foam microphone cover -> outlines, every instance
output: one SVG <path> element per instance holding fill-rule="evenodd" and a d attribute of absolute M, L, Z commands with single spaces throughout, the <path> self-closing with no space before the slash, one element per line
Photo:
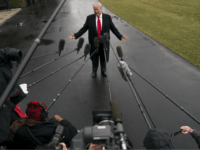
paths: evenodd
<path fill-rule="evenodd" d="M 78 50 L 82 48 L 84 42 L 84 38 L 79 38 L 79 40 L 77 46 Z"/>
<path fill-rule="evenodd" d="M 98 37 L 95 37 L 94 40 L 94 47 L 97 48 L 99 47 L 99 42 Z"/>
<path fill-rule="evenodd" d="M 90 44 L 87 44 L 86 43 L 84 53 L 86 57 L 90 52 L 91 46 Z"/>
<path fill-rule="evenodd" d="M 61 39 L 59 43 L 59 51 L 62 51 L 64 49 L 65 41 L 64 39 Z"/>
<path fill-rule="evenodd" d="M 111 107 L 112 117 L 115 122 L 117 118 L 118 120 L 118 118 L 122 120 L 121 114 L 118 107 L 117 102 L 113 100 L 110 100 L 109 103 Z"/>
<path fill-rule="evenodd" d="M 103 36 L 106 42 L 109 38 L 109 37 L 108 33 L 104 33 Z"/>
<path fill-rule="evenodd" d="M 104 44 L 105 42 L 105 40 L 103 36 L 101 35 L 99 38 L 101 43 Z"/>
<path fill-rule="evenodd" d="M 121 46 L 117 46 L 116 50 L 117 49 L 118 56 L 122 58 L 123 56 L 123 54 Z"/>

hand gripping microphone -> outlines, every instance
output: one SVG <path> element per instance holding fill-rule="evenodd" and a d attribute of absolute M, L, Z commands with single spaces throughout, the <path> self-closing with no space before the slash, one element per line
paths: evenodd
<path fill-rule="evenodd" d="M 107 50 L 105 43 L 106 42 L 103 36 L 101 35 L 99 38 L 101 43 L 103 44 L 105 50 Z"/>
<path fill-rule="evenodd" d="M 97 55 L 99 52 L 99 42 L 98 37 L 95 37 L 94 40 L 94 45 Z"/>
<path fill-rule="evenodd" d="M 77 50 L 77 54 L 78 54 L 83 45 L 84 41 L 84 38 L 79 38 L 78 45 L 77 43 L 77 48 L 74 50 Z"/>
<path fill-rule="evenodd" d="M 59 48 L 58 53 L 60 57 L 61 51 L 63 51 L 65 44 L 65 40 L 63 39 L 61 39 L 59 43 Z"/>
<path fill-rule="evenodd" d="M 122 120 L 121 114 L 118 107 L 117 102 L 113 100 L 110 100 L 109 103 L 111 107 L 112 117 L 115 122 L 116 120 L 117 119 L 121 119 Z"/>
<path fill-rule="evenodd" d="M 90 52 L 91 46 L 90 44 L 86 44 L 85 46 L 84 55 L 85 55 L 84 62 L 87 56 Z"/>

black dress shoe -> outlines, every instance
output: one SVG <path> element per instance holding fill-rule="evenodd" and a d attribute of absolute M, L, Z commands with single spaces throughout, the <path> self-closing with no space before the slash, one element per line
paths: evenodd
<path fill-rule="evenodd" d="M 106 72 L 102 72 L 102 74 L 104 77 L 108 77 L 107 76 Z"/>
<path fill-rule="evenodd" d="M 96 72 L 94 72 L 91 74 L 92 78 L 95 78 L 96 76 Z"/>

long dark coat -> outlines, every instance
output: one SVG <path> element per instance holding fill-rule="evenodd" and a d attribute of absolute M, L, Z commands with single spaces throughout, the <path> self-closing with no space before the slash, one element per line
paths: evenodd
<path fill-rule="evenodd" d="M 78 32 L 74 34 L 75 38 L 76 39 L 80 37 L 88 30 L 88 36 L 89 44 L 91 44 L 90 56 L 95 50 L 94 47 L 94 38 L 97 37 L 98 37 L 96 23 L 96 16 L 97 15 L 93 14 L 88 16 L 87 17 L 86 21 L 84 25 Z M 109 40 L 110 38 L 110 30 L 114 33 L 119 40 L 121 40 L 122 36 L 119 32 L 118 30 L 113 23 L 110 15 L 102 13 L 102 24 L 103 22 L 102 31 L 102 36 L 104 33 L 108 33 L 109 35 Z M 106 46 L 108 50 L 106 53 L 107 61 L 109 61 L 109 43 L 107 42 Z M 92 57 L 91 60 L 93 59 Z"/>

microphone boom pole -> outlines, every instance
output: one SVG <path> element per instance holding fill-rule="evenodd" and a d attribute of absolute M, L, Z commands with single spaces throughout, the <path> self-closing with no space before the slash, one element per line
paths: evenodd
<path fill-rule="evenodd" d="M 127 77 L 127 75 L 125 71 L 123 70 L 125 69 L 122 69 L 124 73 L 124 74 L 128 80 L 127 80 L 133 94 L 136 99 L 137 102 L 143 116 L 149 128 L 149 129 L 153 129 L 152 128 L 144 111 L 142 107 L 140 102 L 139 97 L 135 89 L 131 83 L 130 81 L 130 77 Z M 112 49 L 116 57 L 118 62 L 119 62 L 120 66 L 122 67 L 122 66 L 119 59 L 118 58 L 113 48 Z"/>
<path fill-rule="evenodd" d="M 37 70 L 55 61 L 56 61 L 61 58 L 77 50 L 74 50 L 70 52 L 66 54 L 65 54 L 62 56 L 58 58 L 56 58 L 38 67 L 34 69 L 33 70 L 26 73 L 20 76 L 19 78 L 21 78 L 27 75 L 32 73 Z"/>
<path fill-rule="evenodd" d="M 106 46 L 105 45 L 105 41 L 103 36 L 101 35 L 99 38 L 102 44 L 103 44 L 103 48 L 105 61 L 106 66 L 107 68 L 107 59 L 105 51 L 107 50 Z M 109 78 L 107 74 L 107 80 L 109 91 L 109 95 L 111 101 L 112 99 L 111 90 L 110 85 Z"/>
<path fill-rule="evenodd" d="M 168 99 L 174 104 L 178 107 L 190 117 L 196 122 L 199 124 L 200 124 L 200 121 L 191 114 L 181 106 L 173 100 L 167 95 L 163 92 L 160 90 L 150 82 L 138 73 L 133 69 L 130 67 L 129 68 L 133 71 L 139 76 L 153 87 L 158 91 L 164 96 Z"/>
<path fill-rule="evenodd" d="M 33 57 L 29 60 L 32 60 L 38 58 L 39 58 L 51 55 L 59 52 L 55 52 L 48 54 L 39 56 Z"/>
<path fill-rule="evenodd" d="M 67 87 L 71 82 L 75 76 L 76 76 L 86 63 L 92 56 L 94 53 L 95 55 L 96 49 L 91 55 L 88 59 L 87 57 L 87 59 L 84 63 L 80 68 L 70 80 L 69 78 L 69 81 L 65 87 L 64 87 L 60 93 L 58 93 L 56 98 L 54 99 L 53 100 L 50 105 L 49 105 L 47 109 L 49 110 L 56 101 Z"/>
<path fill-rule="evenodd" d="M 84 55 L 82 56 L 76 60 L 72 62 L 71 63 L 64 66 L 65 67 L 60 68 L 55 71 L 54 71 L 51 73 L 42 78 L 37 81 L 34 82 L 27 87 L 28 88 L 29 88 L 38 83 L 39 82 L 40 82 L 50 76 L 61 70 L 70 65 L 74 63 L 80 59 L 84 57 Z"/>

